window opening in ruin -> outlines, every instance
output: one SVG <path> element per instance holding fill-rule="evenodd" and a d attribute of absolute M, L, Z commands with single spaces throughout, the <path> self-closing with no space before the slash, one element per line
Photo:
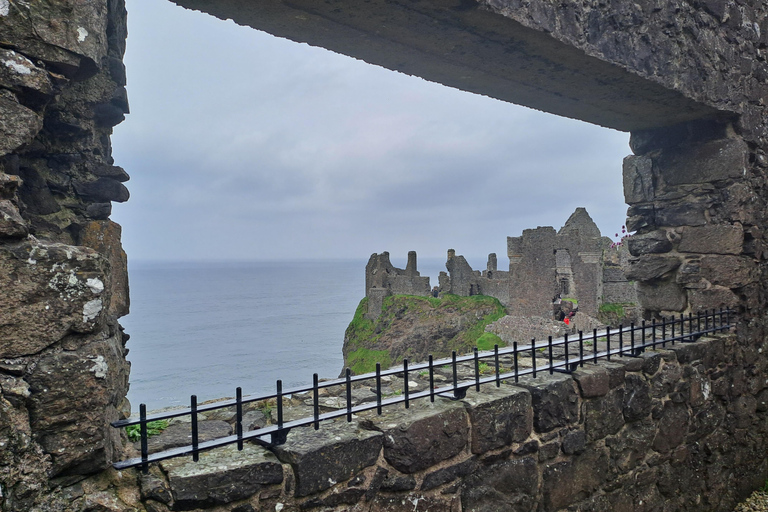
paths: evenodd
<path fill-rule="evenodd" d="M 234 384 L 256 391 L 252 375 L 270 367 L 268 387 L 297 365 L 295 358 L 306 354 L 321 376 L 337 376 L 340 369 L 343 332 L 364 292 L 364 261 L 373 252 L 391 251 L 394 260 L 416 249 L 420 267 L 430 257 L 443 266 L 448 248 L 466 256 L 473 269 L 483 269 L 488 252 L 499 253 L 499 273 L 506 270 L 506 238 L 543 224 L 559 228 L 577 206 L 585 206 L 603 230 L 623 223 L 625 211 L 621 189 L 621 160 L 628 152 L 627 135 L 463 92 L 393 72 L 323 50 L 291 42 L 163 2 L 128 0 L 129 36 L 126 58 L 131 115 L 114 130 L 114 159 L 130 173 L 131 201 L 115 206 L 113 219 L 123 225 L 123 241 L 130 260 L 132 313 L 122 321 L 131 337 L 131 401 L 139 403 L 138 393 L 157 394 L 158 378 L 141 373 L 171 335 L 185 336 L 190 358 L 167 352 L 162 359 L 189 364 L 168 378 L 182 378 L 189 387 L 177 393 L 185 400 L 215 375 L 229 395 Z M 230 360 L 215 363 L 215 353 L 241 339 L 264 340 L 279 348 L 289 322 L 258 333 L 247 317 L 265 307 L 249 303 L 262 290 L 299 317 L 311 317 L 316 304 L 342 304 L 350 310 L 333 313 L 337 334 L 319 341 L 315 332 L 291 334 L 296 348 L 252 353 L 247 343 L 232 358 L 250 366 L 238 376 Z M 217 284 L 208 266 L 211 261 L 225 262 L 228 286 L 245 285 L 218 303 L 190 306 L 185 313 L 200 318 L 217 312 L 221 323 L 193 328 L 168 314 L 150 327 L 142 316 L 158 310 L 147 302 L 155 295 L 172 304 Z M 244 273 L 244 261 L 310 264 L 299 286 L 277 279 L 269 290 Z M 326 260 L 348 261 L 350 274 L 335 274 L 324 267 Z M 147 287 L 172 273 L 177 279 L 165 289 Z M 297 271 L 283 265 L 274 275 L 295 277 Z M 212 364 L 204 373 L 197 370 L 202 361 Z M 303 382 L 313 371 L 305 367 L 300 374 Z M 325 342 L 336 346 L 310 352 Z M 296 306 L 298 298 L 307 299 L 308 306 Z M 190 339 L 204 340 L 193 350 Z M 430 271 L 431 284 L 437 284 L 437 275 Z"/>

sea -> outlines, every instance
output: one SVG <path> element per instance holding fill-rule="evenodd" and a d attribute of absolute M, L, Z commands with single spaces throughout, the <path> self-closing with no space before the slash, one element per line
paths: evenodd
<path fill-rule="evenodd" d="M 169 262 L 129 261 L 130 314 L 120 320 L 130 338 L 127 344 L 131 366 L 129 398 L 134 413 L 143 402 L 150 411 L 168 407 L 188 405 L 193 394 L 201 401 L 235 396 L 236 388 L 241 387 L 244 395 L 273 393 L 279 378 L 286 389 L 311 384 L 314 372 L 321 378 L 337 378 L 343 368 L 342 348 L 344 333 L 365 293 L 365 260 L 313 260 L 309 261 L 195 262 Z M 445 259 L 419 259 L 419 269 L 422 276 L 429 276 L 431 285 L 435 285 L 440 270 L 445 270 Z M 406 262 L 393 259 L 392 264 L 403 269 Z"/>

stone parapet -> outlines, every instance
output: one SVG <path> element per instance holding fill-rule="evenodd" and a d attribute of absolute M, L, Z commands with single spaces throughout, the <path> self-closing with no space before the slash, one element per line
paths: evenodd
<path fill-rule="evenodd" d="M 162 462 L 163 471 L 142 476 L 142 504 L 162 502 L 154 510 L 218 510 L 284 510 L 366 511 L 435 510 L 455 511 L 460 502 L 464 510 L 623 510 L 642 500 L 650 510 L 665 507 L 670 510 L 731 511 L 735 503 L 768 476 L 764 456 L 768 442 L 765 372 L 768 362 L 748 356 L 753 350 L 740 344 L 732 333 L 647 351 L 637 357 L 620 357 L 580 367 L 572 373 L 539 374 L 536 379 L 521 378 L 519 383 L 485 384 L 479 393 L 471 389 L 463 400 L 412 401 L 409 408 L 386 408 L 380 417 L 372 411 L 359 414 L 350 424 L 341 419 L 314 430 L 311 426 L 292 429 L 285 444 L 273 449 L 283 466 L 265 449 L 246 444 L 243 453 L 230 448 L 201 455 L 200 464 L 184 459 Z"/>

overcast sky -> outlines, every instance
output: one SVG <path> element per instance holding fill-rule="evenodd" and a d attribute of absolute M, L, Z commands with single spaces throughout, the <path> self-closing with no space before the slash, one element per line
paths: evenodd
<path fill-rule="evenodd" d="M 542 224 L 560 228 L 576 207 L 585 206 L 605 236 L 620 230 L 626 215 L 621 183 L 621 161 L 630 153 L 627 134 L 527 109 L 400 74 L 322 49 L 299 44 L 181 8 L 165 0 L 128 0 L 129 34 L 126 59 L 131 115 L 114 130 L 114 159 L 130 173 L 131 200 L 115 207 L 112 218 L 123 226 L 123 242 L 131 260 L 366 258 L 372 253 L 386 251 L 403 261 L 408 250 L 416 250 L 420 257 L 444 257 L 449 247 L 468 257 L 475 268 L 483 267 L 488 253 L 497 252 L 501 268 L 506 260 L 506 238 Z"/>

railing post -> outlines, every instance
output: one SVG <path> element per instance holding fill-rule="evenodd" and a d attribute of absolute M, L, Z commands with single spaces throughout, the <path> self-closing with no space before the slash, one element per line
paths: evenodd
<path fill-rule="evenodd" d="M 382 400 L 381 377 L 381 364 L 377 362 L 376 365 L 376 384 L 377 406 L 377 414 L 380 415 L 382 414 Z"/>
<path fill-rule="evenodd" d="M 608 361 L 610 361 L 611 356 L 610 335 L 610 331 L 611 327 L 610 326 L 606 326 L 606 356 Z"/>
<path fill-rule="evenodd" d="M 476 391 L 480 392 L 480 384 L 479 363 L 478 350 L 475 346 L 473 350 L 474 358 L 475 380 L 475 385 Z"/>
<path fill-rule="evenodd" d="M 663 315 L 662 318 L 662 327 L 661 325 L 662 331 L 662 348 L 666 348 L 666 319 Z"/>
<path fill-rule="evenodd" d="M 623 324 L 619 324 L 619 355 L 622 359 L 624 355 L 623 344 Z"/>
<path fill-rule="evenodd" d="M 283 424 L 283 399 L 282 384 L 282 380 L 277 380 L 276 384 L 277 398 L 277 424 L 278 428 L 282 428 Z"/>
<path fill-rule="evenodd" d="M 579 357 L 580 367 L 582 367 L 583 369 L 584 361 L 584 356 L 583 335 L 583 331 L 580 330 L 578 334 L 579 334 Z"/>
<path fill-rule="evenodd" d="M 193 457 L 193 461 L 197 462 L 199 459 L 199 455 L 198 446 L 199 442 L 198 429 L 197 406 L 197 395 L 191 395 L 190 403 L 191 415 L 191 423 L 192 445 L 193 451 L 192 455 Z"/>
<path fill-rule="evenodd" d="M 346 383 L 346 400 L 347 418 L 347 422 L 352 422 L 352 410 L 351 375 L 351 369 L 347 367 L 345 371 Z"/>
<path fill-rule="evenodd" d="M 314 429 L 319 431 L 319 377 L 317 373 L 313 373 L 313 409 Z"/>
<path fill-rule="evenodd" d="M 513 355 L 514 375 L 515 383 L 519 383 L 518 357 L 518 344 L 515 340 L 513 343 Z"/>
<path fill-rule="evenodd" d="M 564 335 L 564 353 L 565 367 L 566 371 L 570 373 L 569 358 L 568 339 L 568 335 L 566 332 Z"/>
<path fill-rule="evenodd" d="M 237 446 L 238 451 L 243 451 L 243 438 L 242 415 L 242 391 L 241 387 L 236 387 L 236 424 Z"/>
<path fill-rule="evenodd" d="M 635 349 L 635 326 L 634 322 L 631 322 L 630 327 L 630 340 L 631 354 L 632 356 L 636 356 Z"/>
<path fill-rule="evenodd" d="M 403 358 L 404 380 L 403 388 L 404 400 L 404 404 L 406 409 L 410 408 L 409 407 L 409 394 L 408 371 L 408 360 Z"/>
<path fill-rule="evenodd" d="M 452 351 L 452 374 L 453 382 L 454 396 L 458 396 L 457 367 L 457 355 L 456 351 Z"/>
<path fill-rule="evenodd" d="M 496 387 L 500 387 L 500 375 L 499 352 L 499 348 L 498 344 L 494 344 L 494 359 L 496 379 Z"/>
<path fill-rule="evenodd" d="M 548 345 L 549 367 L 549 371 L 550 375 L 552 375 L 554 371 L 553 364 L 553 343 L 552 336 L 548 336 Z"/>
<path fill-rule="evenodd" d="M 430 398 L 430 402 L 434 402 L 434 376 L 433 355 L 429 354 L 428 358 L 429 370 L 429 378 Z"/>
<path fill-rule="evenodd" d="M 676 337 L 675 334 L 675 330 L 676 320 L 674 316 L 674 314 L 671 318 L 671 336 L 670 340 L 672 345 L 674 346 Z"/>
<path fill-rule="evenodd" d="M 148 445 L 147 441 L 148 439 L 146 415 L 146 406 L 143 402 L 140 406 L 140 437 L 141 447 L 142 473 L 147 474 L 148 472 Z"/>
<path fill-rule="evenodd" d="M 531 342 L 532 362 L 532 374 L 533 378 L 536 378 L 537 371 L 536 358 L 535 342 L 535 338 L 532 338 Z"/>
<path fill-rule="evenodd" d="M 597 334 L 597 329 L 593 329 L 593 364 L 597 364 L 598 359 Z"/>

